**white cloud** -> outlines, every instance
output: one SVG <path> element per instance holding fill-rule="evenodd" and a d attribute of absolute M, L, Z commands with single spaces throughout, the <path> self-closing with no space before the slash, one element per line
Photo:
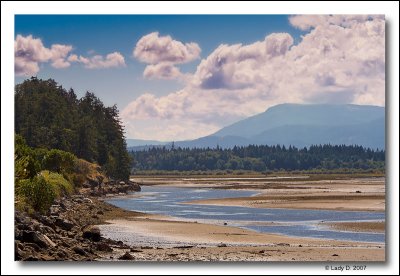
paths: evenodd
<path fill-rule="evenodd" d="M 182 90 L 160 97 L 148 93 L 141 96 L 129 104 L 121 113 L 125 122 L 136 124 L 146 121 L 146 127 L 140 131 L 127 129 L 129 137 L 142 138 L 155 138 L 162 137 L 168 140 L 186 139 L 194 135 L 183 132 L 166 134 L 162 129 L 152 128 L 152 119 L 160 125 L 168 125 L 169 130 L 176 129 L 180 126 L 199 126 L 192 131 L 202 135 L 211 134 L 217 129 L 245 117 L 264 111 L 269 107 L 281 103 L 321 103 L 325 102 L 385 105 L 385 22 L 382 16 L 294 16 L 289 19 L 293 25 L 305 30 L 311 28 L 297 45 L 293 45 L 293 39 L 288 33 L 276 33 L 268 35 L 264 40 L 247 45 L 238 44 L 232 45 L 221 44 L 209 56 L 202 60 L 190 80 Z"/>
<path fill-rule="evenodd" d="M 21 35 L 17 35 L 14 43 L 15 59 L 15 71 L 16 75 L 21 76 L 25 75 L 26 76 L 33 75 L 37 74 L 40 69 L 39 64 L 51 61 L 53 67 L 58 68 L 65 68 L 71 65 L 67 60 L 66 62 L 66 57 L 71 50 L 72 50 L 72 46 L 69 45 L 53 44 L 50 49 L 45 47 L 42 42 L 40 38 L 35 38 L 31 35 L 25 37 Z"/>
<path fill-rule="evenodd" d="M 159 36 L 159 32 L 154 32 L 144 36 L 138 41 L 134 50 L 133 54 L 139 61 L 150 64 L 154 64 L 162 62 L 167 62 L 175 64 L 186 63 L 196 59 L 199 57 L 201 50 L 198 44 L 193 42 L 187 43 L 183 43 L 177 40 L 173 40 L 171 36 Z"/>
<path fill-rule="evenodd" d="M 58 69 L 70 67 L 71 62 L 78 62 L 84 64 L 84 67 L 89 69 L 106 68 L 126 66 L 124 58 L 119 52 L 110 53 L 105 58 L 101 55 L 97 55 L 87 58 L 80 56 L 79 57 L 75 54 L 70 54 L 73 49 L 71 45 L 54 44 L 49 48 L 45 47 L 41 39 L 35 38 L 31 35 L 25 37 L 21 35 L 17 35 L 14 43 L 15 59 L 15 74 L 18 76 L 28 76 L 35 75 L 39 72 L 41 63 L 51 62 L 51 66 Z"/>
<path fill-rule="evenodd" d="M 126 66 L 124 56 L 118 52 L 113 52 L 104 57 L 100 55 L 96 55 L 88 58 L 82 56 L 78 56 L 74 54 L 68 57 L 68 61 L 82 63 L 86 69 L 100 69 L 116 67 L 124 67 Z"/>
<path fill-rule="evenodd" d="M 160 63 L 152 65 L 154 64 L 147 65 L 143 73 L 143 76 L 148 79 L 176 79 L 183 75 L 181 74 L 180 70 L 177 67 L 170 63 Z"/>
<path fill-rule="evenodd" d="M 290 23 L 295 27 L 305 31 L 315 27 L 320 26 L 335 25 L 343 27 L 351 27 L 355 25 L 360 23 L 362 24 L 369 20 L 371 21 L 375 19 L 379 19 L 384 20 L 384 15 L 296 15 L 289 18 Z"/>
<path fill-rule="evenodd" d="M 196 59 L 199 58 L 201 50 L 198 44 L 193 42 L 185 43 L 175 40 L 170 36 L 160 36 L 158 32 L 154 32 L 142 37 L 137 43 L 133 51 L 133 56 L 141 62 L 149 64 L 145 69 L 143 76 L 146 78 L 156 79 L 154 78 L 167 79 L 174 79 L 182 76 L 179 70 L 175 65 L 180 64 L 187 63 Z"/>

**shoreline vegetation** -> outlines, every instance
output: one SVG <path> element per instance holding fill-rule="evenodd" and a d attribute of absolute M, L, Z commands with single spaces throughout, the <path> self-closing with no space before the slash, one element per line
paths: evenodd
<path fill-rule="evenodd" d="M 68 92 L 54 81 L 31 78 L 15 87 L 15 233 L 15 259 L 24 261 L 101 260 L 195 261 L 199 260 L 244 261 L 385 261 L 385 245 L 292 238 L 280 235 L 262 234 L 237 228 L 191 222 L 185 222 L 123 210 L 103 201 L 111 196 L 126 196 L 133 191 L 140 191 L 140 185 L 169 185 L 227 189 L 249 189 L 262 191 L 258 198 L 220 199 L 204 202 L 208 204 L 221 204 L 267 208 L 280 206 L 284 208 L 321 208 L 347 210 L 384 211 L 385 200 L 384 179 L 384 151 L 366 149 L 356 146 L 338 146 L 323 145 L 305 149 L 270 147 L 242 147 L 230 150 L 212 149 L 195 150 L 175 149 L 155 149 L 150 154 L 159 156 L 155 163 L 146 168 L 140 166 L 148 156 L 135 153 L 132 160 L 126 148 L 123 128 L 116 106 L 106 107 L 92 92 L 79 99 L 71 88 Z M 100 229 L 106 224 L 131 228 L 132 236 L 147 229 L 148 234 L 174 238 L 180 240 L 189 240 L 196 234 L 205 241 L 212 236 L 218 245 L 195 247 L 177 246 L 173 248 L 129 245 L 120 240 L 106 238 Z M 370 231 L 382 231 L 382 227 L 375 224 L 337 225 L 331 227 Z M 161 166 L 156 170 L 154 164 L 169 164 L 186 167 L 184 171 L 177 172 L 173 167 L 166 169 Z M 276 151 L 274 158 L 260 159 L 259 154 L 267 155 L 270 150 Z M 264 242 L 253 245 L 247 244 L 258 237 Z M 242 153 L 251 148 L 252 153 L 246 157 Z M 182 154 L 188 154 L 187 159 L 176 160 Z M 329 207 L 325 200 L 330 199 L 334 201 Z M 334 155 L 339 148 L 343 155 Z M 168 227 L 172 227 L 174 233 L 168 233 Z M 135 168 L 130 179 L 131 166 Z M 292 153 L 301 159 L 293 158 Z"/>

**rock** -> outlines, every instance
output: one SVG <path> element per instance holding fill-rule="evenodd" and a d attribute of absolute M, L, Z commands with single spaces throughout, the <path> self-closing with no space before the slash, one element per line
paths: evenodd
<path fill-rule="evenodd" d="M 40 246 L 35 243 L 33 243 L 27 242 L 29 243 L 24 243 L 25 248 L 26 247 L 29 247 L 33 249 L 35 252 L 39 252 L 41 248 Z"/>
<path fill-rule="evenodd" d="M 42 248 L 46 248 L 50 246 L 50 245 L 47 240 L 47 239 L 44 238 L 44 235 L 36 232 L 30 231 L 23 231 L 22 233 L 22 237 L 21 241 L 23 242 L 27 242 L 34 243 L 41 247 Z"/>
<path fill-rule="evenodd" d="M 227 247 L 227 245 L 223 243 L 221 243 L 217 246 L 220 247 Z"/>
<path fill-rule="evenodd" d="M 301 243 L 298 247 L 302 247 Z"/>
<path fill-rule="evenodd" d="M 38 261 L 40 260 L 36 257 L 30 256 L 24 259 L 22 260 L 25 261 Z"/>
<path fill-rule="evenodd" d="M 83 202 L 86 203 L 90 203 L 91 204 L 94 202 L 89 198 L 83 198 Z"/>
<path fill-rule="evenodd" d="M 88 254 L 86 252 L 82 247 L 76 246 L 71 249 L 76 253 L 80 255 L 85 256 Z"/>
<path fill-rule="evenodd" d="M 108 252 L 112 252 L 113 250 L 108 244 L 104 243 L 98 243 L 96 247 L 97 250 L 100 251 Z"/>
<path fill-rule="evenodd" d="M 126 253 L 118 258 L 118 259 L 123 260 L 134 260 L 135 258 L 130 254 L 128 253 L 130 252 L 126 252 Z"/>
<path fill-rule="evenodd" d="M 130 185 L 130 190 L 135 191 L 141 191 L 141 188 L 139 184 L 135 182 L 129 180 L 128 183 L 129 187 Z"/>
<path fill-rule="evenodd" d="M 340 256 L 338 254 L 334 254 L 331 256 Z"/>
<path fill-rule="evenodd" d="M 50 247 L 55 247 L 56 245 L 48 236 L 44 235 L 43 236 L 43 237 L 46 241 Z"/>
<path fill-rule="evenodd" d="M 96 212 L 98 213 L 96 214 L 100 215 L 104 215 L 104 212 L 100 210 Z"/>
<path fill-rule="evenodd" d="M 52 205 L 50 208 L 50 214 L 53 215 L 58 216 L 60 213 L 60 205 Z"/>
<path fill-rule="evenodd" d="M 226 221 L 225 223 L 224 221 L 223 225 L 227 225 Z"/>
<path fill-rule="evenodd" d="M 69 231 L 73 228 L 74 224 L 71 221 L 62 219 L 61 218 L 57 218 L 55 222 L 55 226 L 56 225 L 61 228 L 65 230 Z"/>
<path fill-rule="evenodd" d="M 82 237 L 88 239 L 89 239 L 96 242 L 100 241 L 101 237 L 100 230 L 97 226 L 88 226 L 84 228 L 83 231 Z"/>
<path fill-rule="evenodd" d="M 290 246 L 290 244 L 286 243 L 279 243 L 275 245 L 279 246 Z"/>

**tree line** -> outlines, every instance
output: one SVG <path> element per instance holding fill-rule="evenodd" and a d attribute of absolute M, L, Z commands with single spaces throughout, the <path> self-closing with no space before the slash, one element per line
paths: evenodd
<path fill-rule="evenodd" d="M 109 176 L 116 179 L 127 180 L 129 176 L 131 160 L 126 147 L 123 127 L 118 115 L 118 110 L 116 106 L 106 107 L 93 93 L 87 92 L 84 97 L 78 99 L 73 89 L 66 90 L 52 79 L 44 80 L 33 77 L 15 86 L 15 132 L 23 137 L 30 148 L 57 149 L 72 153 L 78 157 L 99 164 Z"/>
<path fill-rule="evenodd" d="M 327 170 L 340 169 L 376 169 L 383 170 L 385 165 L 385 151 L 381 150 L 374 150 L 355 145 L 331 145 L 314 145 L 307 148 L 298 148 L 291 146 L 287 147 L 278 145 L 271 146 L 263 145 L 236 146 L 230 149 L 214 148 L 194 148 L 154 147 L 146 150 L 130 152 L 134 160 L 133 165 L 134 170 L 198 171 L 211 170 L 248 170 L 262 172 L 268 171 L 283 170 L 291 171 L 296 170 L 327 169 Z"/>

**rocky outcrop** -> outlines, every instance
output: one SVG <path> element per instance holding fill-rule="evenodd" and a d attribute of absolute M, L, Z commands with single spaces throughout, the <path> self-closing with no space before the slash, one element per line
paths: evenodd
<path fill-rule="evenodd" d="M 123 248 L 126 246 L 120 241 L 115 241 L 103 238 L 99 228 L 95 225 L 101 223 L 103 217 L 117 209 L 99 200 L 81 195 L 75 195 L 55 202 L 47 215 L 37 214 L 29 214 L 18 211 L 15 212 L 15 260 L 32 261 L 53 261 L 70 260 L 83 261 L 96 260 L 103 252 L 112 252 L 114 247 Z"/>
<path fill-rule="evenodd" d="M 141 191 L 141 188 L 139 184 L 133 181 L 123 181 L 109 180 L 105 182 L 91 180 L 90 189 L 91 190 L 86 190 L 86 194 L 90 195 L 91 196 L 103 196 L 119 194 L 126 194 L 130 192 L 136 192 Z"/>

